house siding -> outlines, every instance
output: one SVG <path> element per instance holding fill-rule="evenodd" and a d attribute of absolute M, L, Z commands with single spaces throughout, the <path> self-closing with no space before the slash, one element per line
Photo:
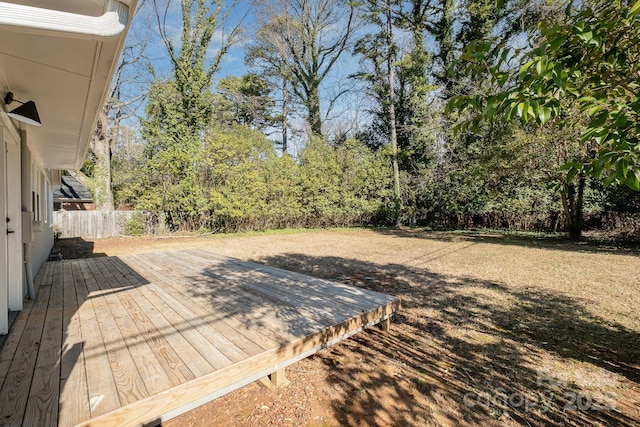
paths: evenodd
<path fill-rule="evenodd" d="M 31 251 L 31 277 L 35 277 L 43 263 L 47 260 L 54 242 L 54 236 L 52 210 L 51 174 L 36 164 L 27 143 L 28 136 L 24 130 L 21 134 L 22 143 L 21 170 L 22 183 L 21 190 L 21 204 L 23 212 L 31 212 L 29 216 L 32 221 L 32 242 L 24 245 L 30 245 Z M 22 297 L 27 296 L 27 275 L 23 275 Z"/>
<path fill-rule="evenodd" d="M 50 225 L 43 226 L 42 231 L 33 232 L 34 236 L 32 251 L 32 272 L 34 278 L 39 270 L 42 264 L 46 261 L 53 246 L 54 242 L 53 227 Z M 26 296 L 26 286 L 24 290 Z"/>

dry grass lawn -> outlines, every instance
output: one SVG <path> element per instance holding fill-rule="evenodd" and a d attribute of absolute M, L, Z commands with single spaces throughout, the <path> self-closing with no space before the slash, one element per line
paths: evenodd
<path fill-rule="evenodd" d="M 187 238 L 122 238 L 90 241 L 70 240 L 59 242 L 66 258 L 78 253 L 91 256 L 190 248 L 198 248 L 401 296 L 403 307 L 388 334 L 373 328 L 288 368 L 291 386 L 274 392 L 253 384 L 168 422 L 166 426 L 205 425 L 327 425 L 379 426 L 394 425 L 486 425 L 565 426 L 597 425 L 640 426 L 640 251 L 601 248 L 547 239 L 410 231 L 336 230 L 263 235 Z"/>

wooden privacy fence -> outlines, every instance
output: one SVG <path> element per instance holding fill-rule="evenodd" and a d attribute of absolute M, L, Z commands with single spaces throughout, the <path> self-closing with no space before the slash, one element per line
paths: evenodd
<path fill-rule="evenodd" d="M 112 211 L 108 212 L 96 211 L 57 211 L 53 213 L 53 220 L 54 228 L 61 238 L 79 237 L 98 238 L 103 238 L 127 234 L 131 234 L 127 226 L 132 221 L 144 223 L 147 215 L 145 212 L 135 211 Z"/>

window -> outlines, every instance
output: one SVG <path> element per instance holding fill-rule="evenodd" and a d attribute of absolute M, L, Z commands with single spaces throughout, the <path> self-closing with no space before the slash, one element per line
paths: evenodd
<path fill-rule="evenodd" d="M 45 177 L 36 164 L 32 161 L 31 168 L 31 206 L 32 216 L 34 223 L 34 231 L 42 231 L 42 226 L 46 216 L 46 193 L 44 192 L 47 187 Z"/>
<path fill-rule="evenodd" d="M 31 210 L 33 218 L 33 221 L 37 221 L 36 212 L 37 211 L 36 206 L 37 206 L 36 201 L 36 195 L 35 191 L 32 190 L 31 195 Z"/>

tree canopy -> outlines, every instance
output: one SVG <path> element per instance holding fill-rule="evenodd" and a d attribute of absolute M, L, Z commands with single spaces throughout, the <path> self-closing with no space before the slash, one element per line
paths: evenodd
<path fill-rule="evenodd" d="M 638 142 L 640 2 L 588 0 L 568 7 L 564 1 L 436 0 L 422 1 L 260 0 L 245 26 L 246 6 L 214 0 L 185 0 L 178 2 L 150 2 L 159 38 L 151 43 L 163 47 L 164 69 L 157 58 L 148 62 L 146 102 L 138 124 L 122 121 L 117 135 L 129 135 L 127 144 L 112 143 L 113 156 L 101 156 L 112 163 L 115 205 L 152 211 L 171 230 L 231 230 L 297 226 L 368 225 L 419 225 L 439 227 L 482 227 L 536 231 L 566 231 L 577 240 L 585 228 L 629 227 L 629 233 L 640 232 L 640 146 Z M 97 157 L 88 163 L 86 172 L 96 171 Z M 247 68 L 235 66 L 243 59 Z"/>
<path fill-rule="evenodd" d="M 606 185 L 614 183 L 626 185 L 636 191 L 640 191 L 640 148 L 639 133 L 640 93 L 639 88 L 640 66 L 640 2 L 625 7 L 620 0 L 592 5 L 588 4 L 576 12 L 569 5 L 565 24 L 554 25 L 543 21 L 538 26 L 540 40 L 534 49 L 525 53 L 493 44 L 489 41 L 475 41 L 468 45 L 462 57 L 469 64 L 465 68 L 467 75 L 489 74 L 489 78 L 498 91 L 484 96 L 473 95 L 461 96 L 451 100 L 449 107 L 472 108 L 477 111 L 470 120 L 462 125 L 461 129 L 477 129 L 481 122 L 491 120 L 499 115 L 508 120 L 518 119 L 525 125 L 531 122 L 544 126 L 555 119 L 559 126 L 566 126 L 568 120 L 576 121 L 576 117 L 566 112 L 576 107 L 587 116 L 579 139 L 582 144 L 592 143 L 592 148 L 581 158 L 563 165 L 569 180 L 581 174 L 588 174 L 602 180 Z M 509 72 L 509 63 L 516 61 L 524 62 L 515 74 Z"/>

